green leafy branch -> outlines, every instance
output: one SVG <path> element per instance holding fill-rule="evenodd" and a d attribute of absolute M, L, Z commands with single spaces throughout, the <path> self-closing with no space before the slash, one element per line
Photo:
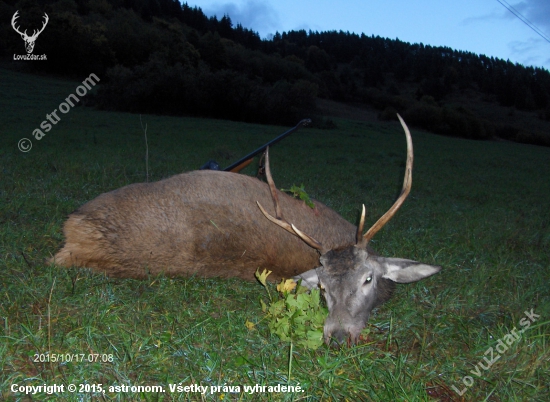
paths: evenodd
<path fill-rule="evenodd" d="M 291 279 L 283 280 L 277 285 L 278 297 L 272 297 L 266 282 L 267 276 L 272 272 L 264 270 L 261 274 L 257 269 L 255 276 L 268 292 L 269 304 L 260 299 L 261 307 L 267 321 L 270 332 L 276 335 L 283 341 L 315 350 L 323 344 L 323 326 L 328 313 L 327 309 L 321 305 L 320 290 L 315 288 L 309 292 L 307 288 L 302 286 Z"/>
<path fill-rule="evenodd" d="M 291 194 L 296 198 L 298 198 L 304 201 L 306 205 L 313 209 L 315 208 L 315 205 L 309 196 L 306 192 L 304 186 L 303 182 L 300 186 L 292 185 L 290 189 L 281 189 L 281 191 L 293 193 Z"/>

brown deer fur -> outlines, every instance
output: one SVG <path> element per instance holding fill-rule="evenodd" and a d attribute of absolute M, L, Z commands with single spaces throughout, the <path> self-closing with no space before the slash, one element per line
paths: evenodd
<path fill-rule="evenodd" d="M 87 203 L 71 214 L 64 226 L 65 245 L 50 261 L 62 266 L 88 267 L 115 277 L 141 278 L 162 273 L 168 276 L 191 275 L 206 277 L 238 277 L 249 280 L 254 280 L 254 273 L 258 268 L 272 270 L 271 279 L 288 278 L 319 266 L 319 253 L 299 238 L 270 222 L 261 212 L 256 202 L 260 202 L 269 213 L 274 214 L 273 201 L 267 184 L 250 176 L 225 172 L 204 170 L 180 174 L 158 182 L 133 184 L 101 195 Z M 314 210 L 303 202 L 280 192 L 279 202 L 287 220 L 331 249 L 355 244 L 356 227 L 326 206 L 316 201 Z"/>

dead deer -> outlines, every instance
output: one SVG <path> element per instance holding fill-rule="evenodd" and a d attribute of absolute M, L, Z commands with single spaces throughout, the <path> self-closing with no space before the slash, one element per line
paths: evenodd
<path fill-rule="evenodd" d="M 340 344 L 349 337 L 352 343 L 356 342 L 373 308 L 390 299 L 395 283 L 408 283 L 420 280 L 439 272 L 440 267 L 404 259 L 379 257 L 368 245 L 373 236 L 392 218 L 410 192 L 412 180 L 413 149 L 410 133 L 403 120 L 398 116 L 405 131 L 407 142 L 407 161 L 402 193 L 392 207 L 362 236 L 365 214 L 364 205 L 358 229 L 322 203 L 314 200 L 315 208 L 311 208 L 303 202 L 277 190 L 272 179 L 267 152 L 265 165 L 268 184 L 249 176 L 219 171 L 203 170 L 180 174 L 158 182 L 133 184 L 102 194 L 70 214 L 64 226 L 65 245 L 50 261 L 65 267 L 88 267 L 115 277 L 141 278 L 162 273 L 167 276 L 238 277 L 252 281 L 257 268 L 273 270 L 272 279 L 291 278 L 300 279 L 309 287 L 319 286 L 323 291 L 329 311 L 323 332 L 327 345 L 333 337 Z"/>

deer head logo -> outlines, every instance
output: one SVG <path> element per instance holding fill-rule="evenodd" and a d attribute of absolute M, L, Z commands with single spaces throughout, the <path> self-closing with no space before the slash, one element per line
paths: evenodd
<path fill-rule="evenodd" d="M 45 20 L 41 29 L 39 30 L 34 30 L 33 34 L 29 37 L 26 33 L 26 30 L 22 33 L 16 25 L 16 20 L 19 16 L 17 10 L 16 13 L 13 15 L 11 23 L 14 30 L 21 35 L 22 38 L 25 42 L 25 47 L 28 54 L 31 54 L 33 51 L 36 39 L 46 26 L 49 20 L 48 14 L 44 13 Z"/>

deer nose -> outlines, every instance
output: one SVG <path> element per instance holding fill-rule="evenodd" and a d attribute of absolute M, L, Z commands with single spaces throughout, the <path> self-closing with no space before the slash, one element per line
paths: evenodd
<path fill-rule="evenodd" d="M 350 334 L 345 330 L 343 329 L 337 329 L 331 334 L 329 338 L 330 340 L 330 346 L 332 347 L 336 347 L 336 348 L 344 346 L 347 342 Z"/>

